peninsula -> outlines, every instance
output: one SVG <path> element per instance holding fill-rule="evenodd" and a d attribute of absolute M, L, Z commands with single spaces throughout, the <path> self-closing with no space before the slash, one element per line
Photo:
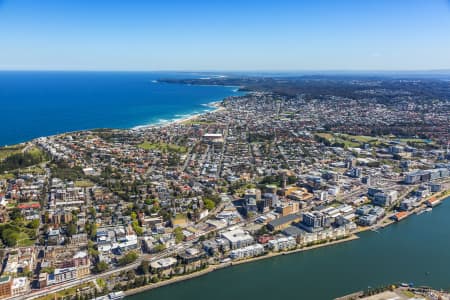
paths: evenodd
<path fill-rule="evenodd" d="M 206 274 L 220 268 L 353 240 L 361 231 L 378 229 L 400 221 L 412 214 L 420 214 L 430 210 L 450 195 L 450 170 L 449 133 L 450 87 L 448 81 L 436 79 L 348 76 L 304 76 L 279 78 L 261 77 L 223 77 L 200 79 L 160 80 L 173 83 L 237 86 L 247 95 L 227 98 L 215 104 L 216 110 L 168 124 L 130 129 L 101 129 L 80 131 L 39 138 L 22 144 L 0 148 L 0 229 L 2 268 L 0 283 L 0 299 L 112 299 Z"/>

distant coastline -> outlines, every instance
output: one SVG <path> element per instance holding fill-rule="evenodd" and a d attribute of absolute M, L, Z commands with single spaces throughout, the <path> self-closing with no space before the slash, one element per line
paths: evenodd
<path fill-rule="evenodd" d="M 184 120 L 217 109 L 210 104 L 231 96 L 237 96 L 245 94 L 237 91 L 237 87 L 207 86 L 165 83 L 160 80 L 162 76 L 175 79 L 188 77 L 197 79 L 201 74 L 134 72 L 125 73 L 114 72 L 0 72 L 0 89 L 2 93 L 2 121 L 0 125 L 0 146 L 23 143 L 36 138 L 86 130 L 101 129 L 121 129 L 125 130 L 161 126 Z"/>

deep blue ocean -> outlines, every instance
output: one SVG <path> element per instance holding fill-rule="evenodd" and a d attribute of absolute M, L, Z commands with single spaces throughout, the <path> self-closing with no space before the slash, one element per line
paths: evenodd
<path fill-rule="evenodd" d="M 213 101 L 218 101 L 228 96 L 241 95 L 234 87 L 202 86 L 171 84 L 156 82 L 160 78 L 174 78 L 209 77 L 204 74 L 187 73 L 103 72 L 0 72 L 0 145 L 9 145 L 29 140 L 38 137 L 79 130 L 98 128 L 131 128 L 143 125 L 159 124 L 184 117 L 189 115 L 213 109 L 205 105 Z"/>

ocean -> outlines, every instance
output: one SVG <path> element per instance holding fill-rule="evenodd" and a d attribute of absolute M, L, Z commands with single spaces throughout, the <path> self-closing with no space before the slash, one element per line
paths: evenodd
<path fill-rule="evenodd" d="M 0 72 L 0 145 L 10 145 L 30 140 L 38 137 L 79 130 L 99 128 L 133 128 L 139 126 L 162 124 L 194 114 L 212 110 L 208 103 L 221 100 L 227 96 L 242 95 L 235 87 L 211 86 L 201 86 L 161 83 L 156 80 L 164 78 L 200 78 L 215 75 L 207 75 L 199 73 L 137 72 Z"/>

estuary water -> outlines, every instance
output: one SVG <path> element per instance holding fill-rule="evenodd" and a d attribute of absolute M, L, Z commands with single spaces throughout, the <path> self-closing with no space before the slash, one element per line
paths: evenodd
<path fill-rule="evenodd" d="M 214 109 L 206 104 L 221 100 L 227 96 L 240 95 L 234 87 L 200 86 L 161 83 L 156 80 L 164 78 L 203 78 L 206 74 L 155 72 L 10 72 L 1 71 L 0 76 L 0 145 L 9 145 L 29 140 L 38 137 L 71 131 L 98 128 L 131 128 L 142 125 L 161 124 L 195 114 Z"/>
<path fill-rule="evenodd" d="M 159 300 L 173 299 L 194 300 L 212 299 L 216 300 L 235 299 L 256 299 L 260 300 L 287 299 L 331 299 L 357 291 L 398 282 L 404 282 L 446 289 L 450 289 L 450 198 L 435 208 L 432 212 L 414 216 L 377 232 L 367 232 L 360 235 L 360 239 L 332 246 L 295 254 L 277 257 L 237 266 L 213 272 L 205 276 L 182 282 L 128 297 L 127 300 L 142 300 L 146 299 Z"/>

